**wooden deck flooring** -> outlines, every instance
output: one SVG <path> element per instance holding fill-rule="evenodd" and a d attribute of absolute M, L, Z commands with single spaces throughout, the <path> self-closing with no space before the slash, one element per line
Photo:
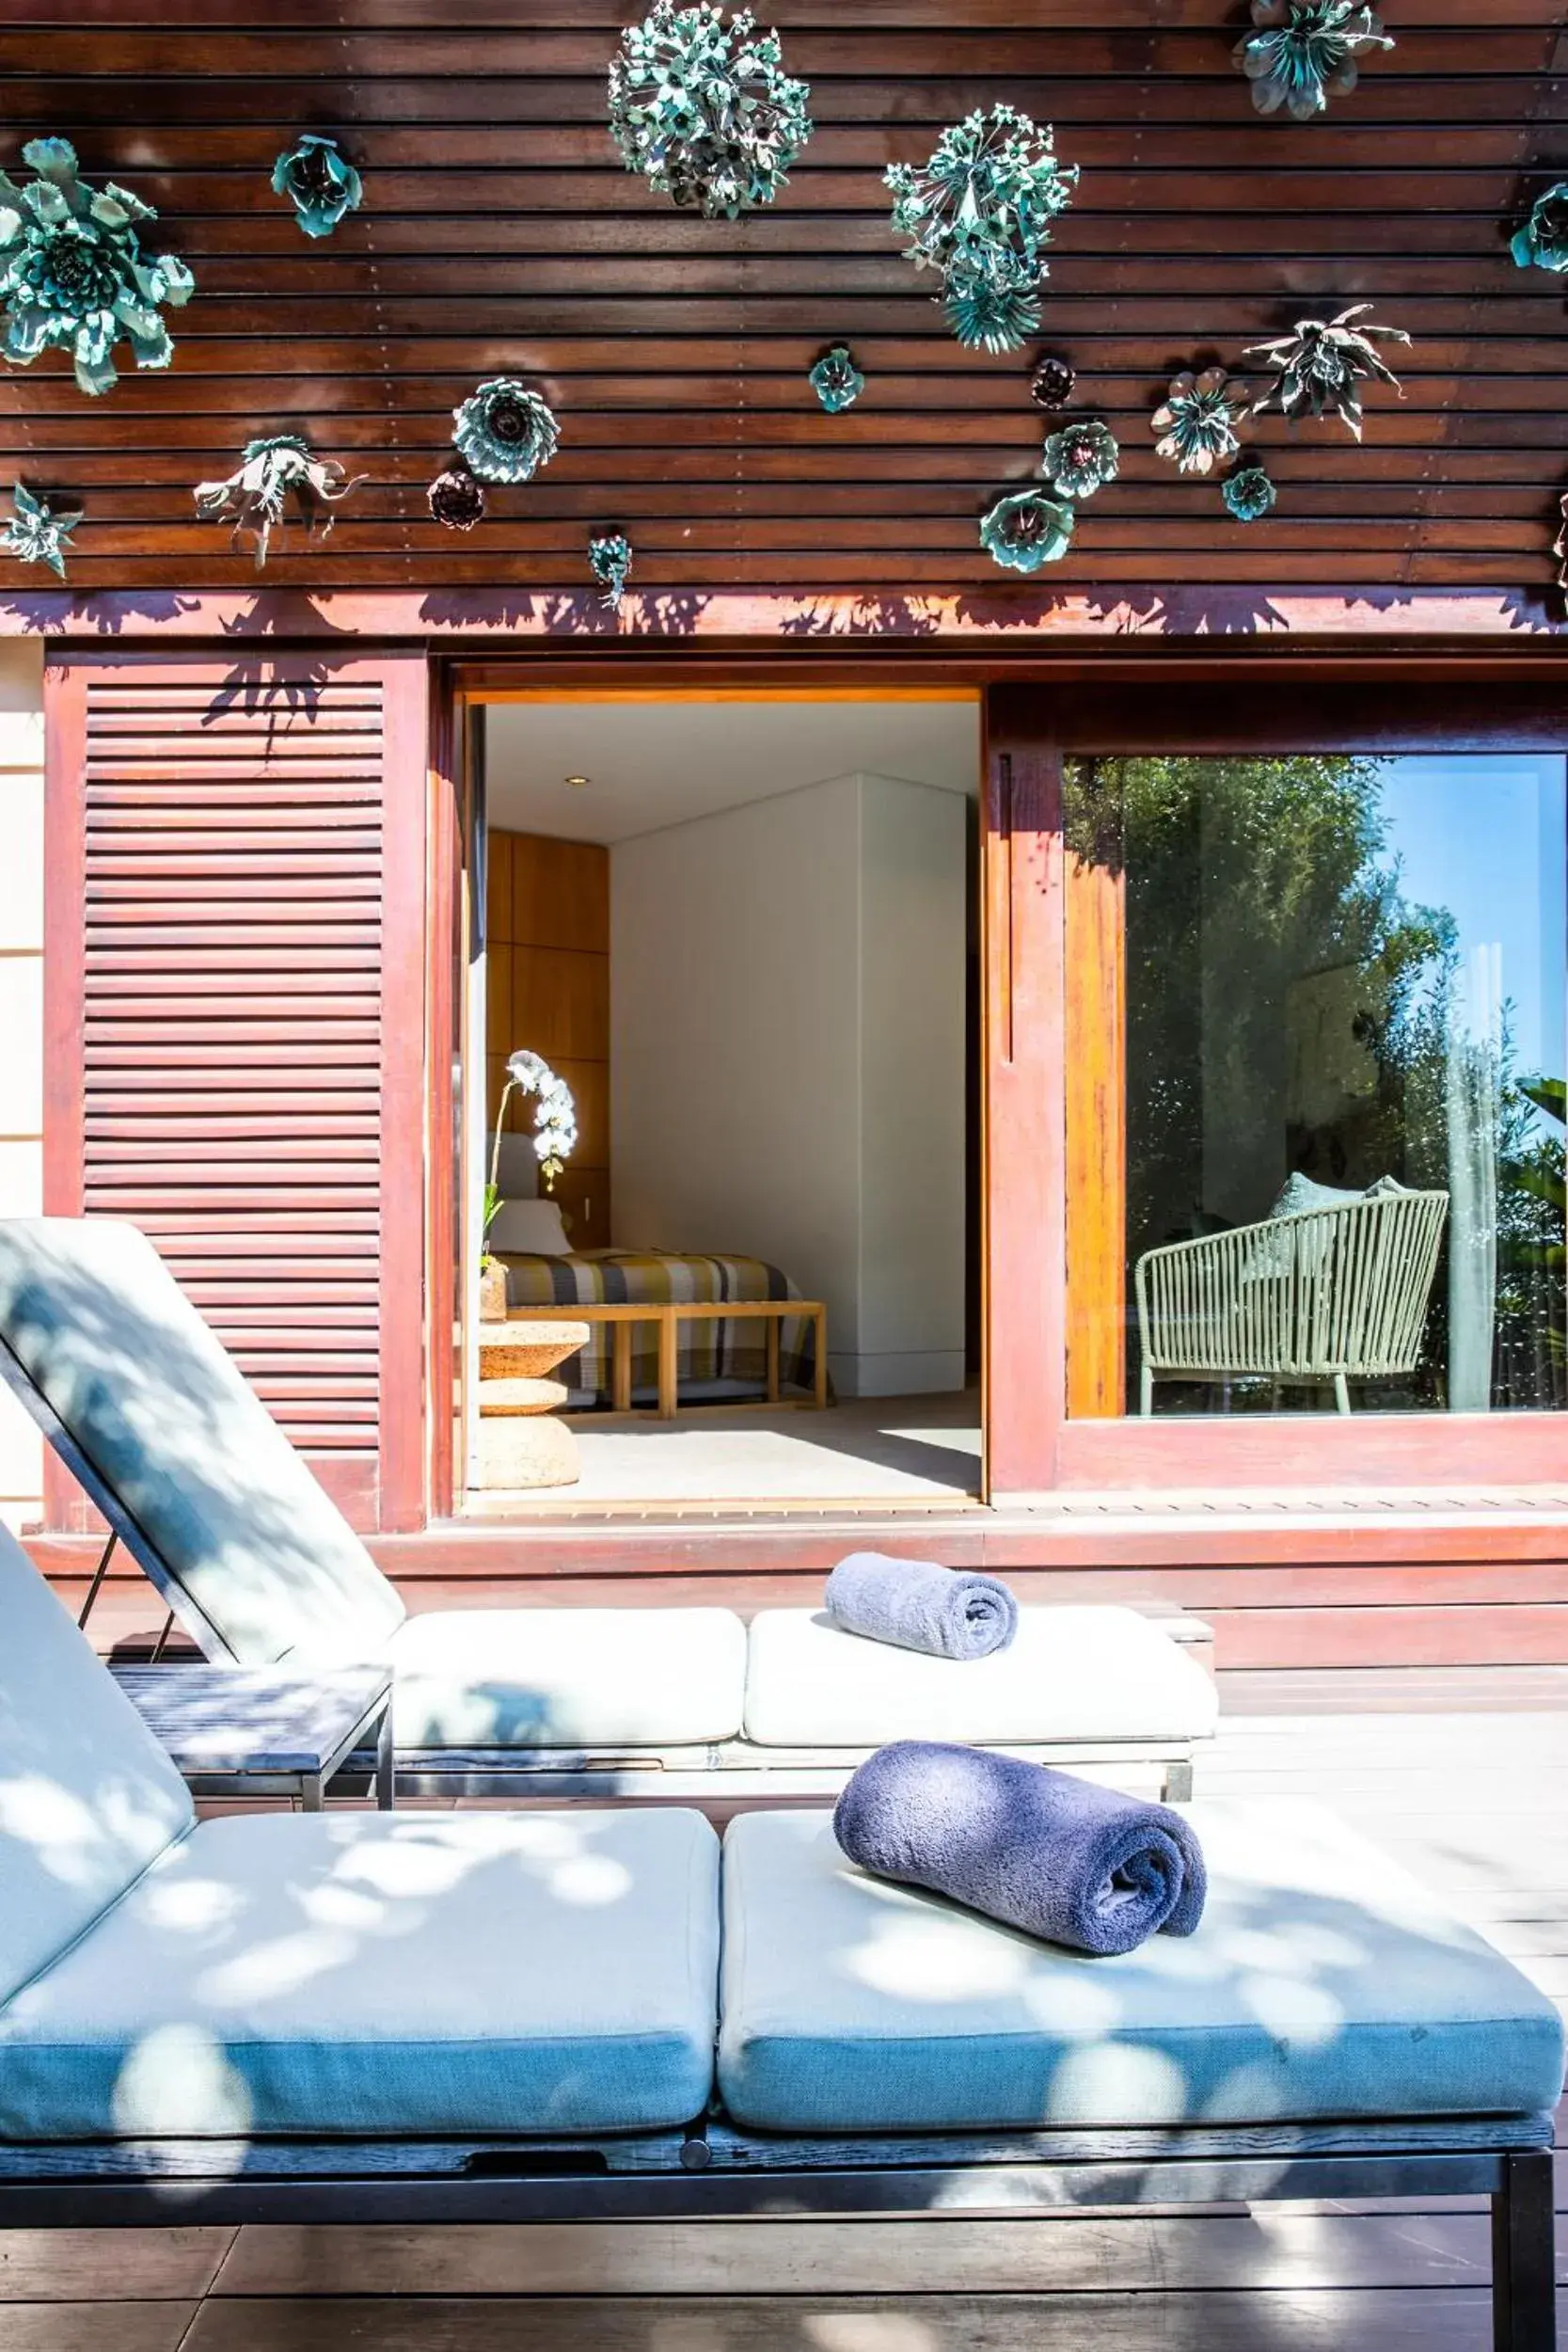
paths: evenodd
<path fill-rule="evenodd" d="M 1489 2342 L 1486 2218 L 1478 2207 L 1451 2200 L 1364 2210 L 1348 2203 L 1006 2220 L 922 2219 L 887 2224 L 761 2222 L 452 2231 L 251 2229 L 0 2234 L 0 2352 L 1482 2352 Z M 1402 1677 L 1227 1677 L 1227 1717 L 1200 1788 L 1316 1794 L 1437 1885 L 1548 1991 L 1568 2002 L 1568 1676 L 1539 1672 Z M 1568 2153 L 1560 2161 L 1560 2213 L 1568 2213 Z M 1568 2220 L 1559 2277 L 1568 2285 Z"/>

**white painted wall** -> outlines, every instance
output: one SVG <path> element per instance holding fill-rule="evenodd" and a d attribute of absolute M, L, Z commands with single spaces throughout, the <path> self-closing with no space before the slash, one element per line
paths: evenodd
<path fill-rule="evenodd" d="M 0 1216 L 37 1215 L 41 1210 L 43 814 L 42 651 L 39 644 L 0 640 Z M 41 1508 L 41 1440 L 8 1391 L 0 1391 L 0 1518 L 14 1529 L 38 1518 Z"/>
<path fill-rule="evenodd" d="M 906 1394 L 962 1387 L 964 1324 L 964 1002 L 966 802 L 958 793 L 857 773 L 617 843 L 611 850 L 611 1125 L 615 1239 L 620 1246 L 743 1251 L 783 1266 L 805 1293 L 827 1300 L 832 1374 L 842 1394 Z"/>

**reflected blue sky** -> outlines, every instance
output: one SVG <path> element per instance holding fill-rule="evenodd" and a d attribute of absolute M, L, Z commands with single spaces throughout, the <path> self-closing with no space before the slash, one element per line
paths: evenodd
<path fill-rule="evenodd" d="M 1408 902 L 1447 907 L 1457 920 L 1462 956 L 1480 946 L 1501 947 L 1502 995 L 1511 1002 L 1516 1069 L 1523 1074 L 1562 1075 L 1568 1067 L 1568 761 L 1548 754 L 1403 757 L 1380 764 L 1387 851 L 1401 861 L 1402 892 Z"/>

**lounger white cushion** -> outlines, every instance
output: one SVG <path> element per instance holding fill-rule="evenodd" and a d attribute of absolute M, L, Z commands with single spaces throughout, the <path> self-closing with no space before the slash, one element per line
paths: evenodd
<path fill-rule="evenodd" d="M 610 1748 L 702 1743 L 732 1738 L 740 1730 L 747 1642 L 741 1620 L 727 1610 L 478 1609 L 413 1614 L 398 1629 L 386 1651 L 395 1668 L 394 1725 L 398 1748 Z"/>
<path fill-rule="evenodd" d="M 745 1716 L 746 1736 L 766 1746 L 864 1748 L 909 1737 L 997 1744 L 1194 1739 L 1212 1733 L 1218 1709 L 1213 1681 L 1154 1622 L 1120 1606 L 1024 1607 L 1014 1644 L 984 1660 L 956 1662 L 842 1632 L 823 1612 L 770 1609 L 756 1615 L 750 1629 Z"/>
<path fill-rule="evenodd" d="M 97 1919 L 195 1820 L 185 1784 L 8 1530 L 0 1526 L 0 2002 Z"/>
<path fill-rule="evenodd" d="M 0 1220 L 0 1333 L 99 1475 L 140 1524 L 180 1587 L 189 1594 L 233 1660 L 260 1665 L 293 1656 L 328 1663 L 372 1659 L 405 1613 L 399 1597 L 139 1230 L 119 1219 Z"/>
<path fill-rule="evenodd" d="M 673 1809 L 630 1814 L 594 1812 L 257 1815 L 207 1821 L 166 1854 L 89 1934 L 0 2012 L 0 2136 L 24 2138 L 285 2134 L 596 2133 L 678 2127 L 701 2111 L 710 2094 L 718 1957 L 718 1839 L 699 1814 Z"/>
<path fill-rule="evenodd" d="M 1130 2126 L 1333 2118 L 1539 2113 L 1554 2106 L 1562 2083 L 1562 2027 L 1554 2006 L 1477 1933 L 1446 1914 L 1414 1881 L 1319 1805 L 1289 1800 L 1204 1803 L 1189 1809 L 1210 1865 L 1210 1897 L 1200 1931 L 1188 1940 L 1158 1935 L 1129 1956 L 1092 1960 L 1048 1946 L 914 1890 L 869 1878 L 841 1856 L 826 1813 L 754 1813 L 733 1820 L 725 1839 L 721 2093 L 735 2121 L 759 2129 L 831 2133 L 1088 2125 Z"/>

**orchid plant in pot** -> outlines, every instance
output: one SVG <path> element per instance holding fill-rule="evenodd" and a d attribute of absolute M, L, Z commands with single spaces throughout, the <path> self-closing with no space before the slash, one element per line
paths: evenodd
<path fill-rule="evenodd" d="M 571 1089 L 541 1056 L 530 1049 L 520 1049 L 508 1057 L 506 1083 L 498 1106 L 490 1166 L 483 1194 L 482 1275 L 503 1272 L 488 1251 L 488 1237 L 502 1203 L 499 1183 L 499 1152 L 507 1106 L 514 1092 L 520 1091 L 537 1099 L 532 1143 L 546 1194 L 551 1191 L 578 1140 L 577 1115 Z"/>

